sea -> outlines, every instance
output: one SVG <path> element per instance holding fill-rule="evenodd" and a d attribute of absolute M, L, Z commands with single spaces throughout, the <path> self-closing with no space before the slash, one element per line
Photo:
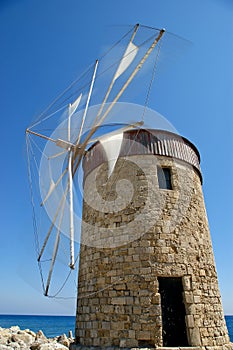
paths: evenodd
<path fill-rule="evenodd" d="M 68 337 L 68 332 L 71 330 L 74 336 L 75 322 L 75 316 L 51 316 L 21 315 L 0 315 L 0 327 L 5 328 L 9 328 L 9 327 L 18 325 L 22 329 L 30 329 L 37 333 L 38 330 L 42 330 L 44 334 L 48 337 L 54 337 L 65 333 Z M 226 322 L 228 329 L 230 338 L 233 343 L 233 316 L 225 316 Z"/>
<path fill-rule="evenodd" d="M 41 329 L 46 336 L 47 337 L 51 338 L 64 334 L 68 336 L 68 332 L 71 330 L 74 336 L 75 324 L 75 316 L 60 316 L 24 315 L 0 315 L 0 327 L 5 328 L 9 328 L 12 326 L 18 326 L 22 329 L 29 329 L 37 333 Z"/>

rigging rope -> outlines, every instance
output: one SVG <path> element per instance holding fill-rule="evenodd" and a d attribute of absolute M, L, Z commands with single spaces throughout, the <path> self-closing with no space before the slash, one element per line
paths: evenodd
<path fill-rule="evenodd" d="M 58 100 L 62 98 L 67 91 L 68 91 L 76 84 L 92 69 L 93 65 L 92 63 L 84 72 L 82 75 L 75 80 L 60 94 L 49 104 L 46 108 L 36 119 L 35 123 L 28 128 L 29 129 L 30 129 L 36 125 L 34 124 L 37 124 L 42 116 L 52 108 Z"/>
<path fill-rule="evenodd" d="M 28 135 L 27 133 L 26 138 L 27 153 L 28 163 L 28 178 L 30 191 L 30 195 L 32 208 L 32 217 L 34 232 L 36 245 L 35 247 L 38 254 L 39 251 L 39 243 L 38 234 L 36 217 L 34 200 L 33 197 L 33 192 L 32 181 L 30 164 L 31 164 L 30 158 L 29 139 Z M 39 263 L 39 271 L 41 279 L 42 287 L 44 293 L 45 291 L 45 287 L 43 275 L 41 266 Z"/>
<path fill-rule="evenodd" d="M 30 129 L 35 126 L 39 124 L 41 122 L 45 120 L 43 118 L 40 122 L 40 120 L 44 114 L 50 110 L 56 103 L 59 99 L 61 99 L 65 94 L 67 92 L 74 86 L 86 75 L 92 70 L 94 64 L 90 64 L 83 74 L 76 79 L 60 94 L 49 104 L 46 108 L 36 119 L 35 123 L 31 125 L 28 129 Z M 126 34 L 125 34 L 117 41 L 111 46 L 109 50 L 108 50 L 100 57 L 99 61 L 101 60 L 121 42 L 133 29 L 132 27 Z M 58 112 L 59 111 L 55 111 L 54 113 Z M 74 94 L 70 95 L 73 96 Z"/>
<path fill-rule="evenodd" d="M 144 108 L 142 116 L 142 121 L 144 121 L 144 117 L 146 112 L 146 110 L 148 106 L 150 94 L 151 90 L 155 75 L 157 67 L 157 65 L 160 53 L 162 42 L 163 38 L 162 38 L 159 43 L 157 52 L 154 64 L 151 78 L 147 94 L 144 106 Z"/>
<path fill-rule="evenodd" d="M 47 120 L 57 113 L 66 108 L 68 106 L 64 105 L 66 106 L 63 106 L 54 112 L 53 112 L 47 116 L 43 119 L 38 121 L 39 122 L 36 122 L 31 126 L 27 129 L 31 129 L 36 126 Z"/>

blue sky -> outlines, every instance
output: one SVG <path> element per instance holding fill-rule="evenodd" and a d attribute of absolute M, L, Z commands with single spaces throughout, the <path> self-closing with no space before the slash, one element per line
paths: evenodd
<path fill-rule="evenodd" d="M 96 59 L 105 43 L 111 43 L 111 33 L 122 30 L 117 26 L 139 23 L 166 29 L 192 42 L 188 49 L 182 49 L 178 58 L 173 59 L 177 52 L 175 41 L 170 45 L 171 54 L 158 74 L 152 90 L 149 106 L 165 116 L 181 134 L 191 140 L 198 148 L 201 154 L 203 176 L 204 180 L 203 188 L 211 232 L 225 314 L 233 314 L 233 278 L 232 274 L 233 262 L 233 199 L 233 163 L 232 159 L 233 143 L 233 6 L 232 0 L 143 0 L 96 1 L 62 0 L 8 0 L 0 2 L 0 68 L 1 158 L 1 201 L 0 205 L 1 219 L 0 269 L 1 273 L 0 304 L 0 313 L 25 314 L 64 314 L 71 315 L 75 313 L 75 300 L 63 301 L 56 301 L 43 297 L 36 262 L 29 191 L 28 187 L 25 142 L 25 129 L 37 114 L 92 62 Z"/>

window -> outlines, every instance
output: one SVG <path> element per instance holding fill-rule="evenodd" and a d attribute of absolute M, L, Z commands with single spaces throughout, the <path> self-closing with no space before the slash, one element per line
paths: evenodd
<path fill-rule="evenodd" d="M 170 168 L 160 167 L 158 165 L 157 169 L 157 173 L 158 177 L 159 188 L 163 189 L 167 189 L 171 190 L 172 188 L 171 177 L 171 173 Z"/>

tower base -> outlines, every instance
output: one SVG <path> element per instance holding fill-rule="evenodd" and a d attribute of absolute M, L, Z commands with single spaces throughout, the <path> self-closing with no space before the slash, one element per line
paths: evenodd
<path fill-rule="evenodd" d="M 188 347 L 155 347 L 151 348 L 127 347 L 105 347 L 105 348 L 97 346 L 98 347 L 92 346 L 84 346 L 72 343 L 69 350 L 114 350 L 118 349 L 125 350 L 232 350 L 233 348 L 233 343 L 229 344 L 230 345 L 218 346 L 206 346 Z"/>

